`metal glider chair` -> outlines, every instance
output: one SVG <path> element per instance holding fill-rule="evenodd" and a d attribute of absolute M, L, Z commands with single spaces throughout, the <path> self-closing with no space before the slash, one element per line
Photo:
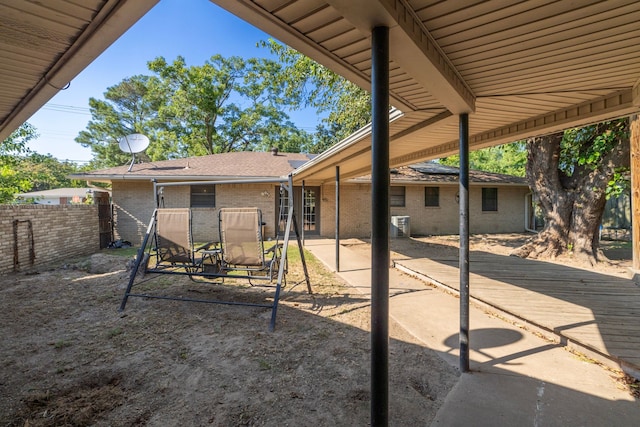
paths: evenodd
<path fill-rule="evenodd" d="M 285 278 L 287 262 L 285 249 L 289 241 L 289 231 L 285 232 L 283 244 L 277 243 L 265 250 L 262 232 L 262 222 L 261 211 L 256 208 L 235 208 L 221 209 L 218 216 L 221 240 L 220 247 L 209 244 L 194 249 L 191 228 L 191 212 L 190 208 L 178 209 L 157 208 L 153 214 L 129 277 L 129 282 L 118 310 L 123 312 L 129 297 L 137 297 L 233 305 L 271 308 L 270 332 L 274 330 L 280 293 Z M 139 268 L 148 273 L 187 275 L 191 277 L 249 279 L 265 280 L 275 288 L 271 303 L 257 303 L 176 297 L 132 292 Z M 298 241 L 308 292 L 312 293 L 309 277 L 299 237 Z M 297 224 L 291 208 L 287 223 L 288 230 L 292 224 L 297 234 Z"/>
<path fill-rule="evenodd" d="M 188 208 L 169 209 L 164 208 L 156 210 L 156 220 L 154 237 L 155 243 L 154 254 L 155 262 L 155 266 L 151 269 L 145 264 L 146 273 L 169 268 L 177 268 L 182 267 L 187 274 L 192 273 L 196 273 L 201 270 L 203 261 L 203 255 L 200 251 L 207 246 L 196 249 L 194 247 L 192 235 L 192 221 L 191 210 Z"/>
<path fill-rule="evenodd" d="M 219 267 L 221 273 L 235 272 L 244 273 L 253 286 L 252 279 L 267 280 L 271 283 L 278 278 L 279 269 L 282 258 L 282 244 L 277 241 L 265 250 L 265 244 L 262 232 L 263 223 L 261 210 L 257 208 L 222 208 L 219 212 L 219 233 L 221 241 L 221 246 L 219 258 L 220 263 Z M 284 274 L 286 275 L 287 267 L 285 258 L 284 265 Z M 286 276 L 283 275 L 283 279 L 286 285 Z"/>

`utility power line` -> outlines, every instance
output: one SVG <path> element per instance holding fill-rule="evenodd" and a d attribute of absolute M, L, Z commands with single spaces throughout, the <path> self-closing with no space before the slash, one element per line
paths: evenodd
<path fill-rule="evenodd" d="M 55 111 L 59 112 L 76 114 L 87 115 L 91 115 L 89 107 L 81 107 L 69 105 L 57 104 L 48 103 L 43 106 L 42 109 L 51 111 Z"/>

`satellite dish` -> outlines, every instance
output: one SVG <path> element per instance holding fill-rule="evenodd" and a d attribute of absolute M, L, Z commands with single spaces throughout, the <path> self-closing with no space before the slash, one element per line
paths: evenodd
<path fill-rule="evenodd" d="M 135 162 L 135 154 L 144 151 L 148 147 L 149 143 L 148 137 L 142 134 L 135 133 L 123 137 L 119 139 L 119 146 L 120 150 L 126 153 L 131 153 L 132 157 L 132 160 L 128 170 L 130 172 Z"/>
<path fill-rule="evenodd" d="M 120 149 L 124 152 L 133 154 L 138 153 L 144 151 L 148 147 L 149 143 L 149 139 L 145 135 L 136 133 L 125 136 L 119 139 L 119 145 Z"/>

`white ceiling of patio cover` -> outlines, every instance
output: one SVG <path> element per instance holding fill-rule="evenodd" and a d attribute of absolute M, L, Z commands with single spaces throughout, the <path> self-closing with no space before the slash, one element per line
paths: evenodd
<path fill-rule="evenodd" d="M 403 113 L 395 113 L 391 128 L 391 168 L 457 152 L 458 113 L 470 112 L 470 144 L 475 149 L 638 112 L 640 103 L 640 9 L 636 0 L 526 1 L 496 0 L 483 1 L 397 0 L 211 0 L 236 15 L 369 90 L 371 70 L 370 29 L 380 24 L 390 27 L 390 74 L 391 104 Z M 0 141 L 7 137 L 150 9 L 159 0 L 101 0 L 73 1 L 0 0 Z M 370 173 L 370 137 L 365 129 L 298 170 L 295 179 L 313 183 L 334 180 L 336 164 L 344 178 Z"/>
<path fill-rule="evenodd" d="M 8 136 L 71 81 L 77 75 L 160 0 L 87 0 L 77 1 L 55 0 L 0 0 L 0 142 L 4 141 Z"/>
<path fill-rule="evenodd" d="M 640 8 L 634 0 L 582 1 L 577 2 L 538 0 L 516 2 L 511 0 L 467 1 L 410 0 L 211 0 L 229 11 L 370 91 L 371 61 L 371 29 L 382 24 L 390 28 L 390 76 L 391 104 L 403 113 L 391 123 L 390 167 L 439 157 L 458 152 L 458 113 L 470 112 L 470 148 L 476 149 L 634 113 L 639 110 L 638 82 L 640 74 Z M 364 130 L 295 172 L 295 180 L 311 183 L 335 180 L 335 166 L 340 166 L 341 176 L 346 178 L 370 172 L 370 135 Z"/>

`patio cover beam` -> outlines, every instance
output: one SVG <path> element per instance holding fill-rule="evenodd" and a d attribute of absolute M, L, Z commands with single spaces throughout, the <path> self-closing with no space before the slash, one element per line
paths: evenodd
<path fill-rule="evenodd" d="M 617 91 L 591 101 L 577 104 L 506 126 L 476 133 L 469 136 L 470 151 L 500 144 L 508 143 L 529 137 L 557 132 L 572 126 L 582 126 L 631 114 L 637 111 L 636 103 L 640 103 L 640 82 L 632 89 Z M 313 175 L 322 169 L 336 166 L 363 154 L 370 149 L 370 144 L 362 145 L 359 150 L 342 157 L 338 153 L 348 147 L 368 138 L 371 131 L 370 127 L 365 127 L 351 138 L 322 154 L 294 173 L 296 179 L 311 179 Z M 418 162 L 427 159 L 438 158 L 458 153 L 458 138 L 445 143 L 415 151 L 408 154 L 390 157 L 390 167 Z M 458 120 L 457 116 L 446 111 L 391 136 L 391 142 L 396 142 L 417 132 L 423 132 L 433 126 L 447 126 Z M 347 179 L 368 174 L 368 166 L 342 172 L 342 178 Z"/>
<path fill-rule="evenodd" d="M 342 164 L 363 155 L 368 155 L 371 149 L 371 143 L 356 145 L 363 140 L 368 140 L 371 136 L 371 126 L 367 125 L 355 134 L 358 138 L 349 138 L 341 143 L 335 145 L 326 152 L 321 154 L 308 162 L 300 168 L 293 172 L 294 180 L 311 179 L 317 174 L 322 171 Z M 408 128 L 396 134 L 390 136 L 390 143 L 419 131 L 423 132 L 428 128 L 456 122 L 459 120 L 457 116 L 453 115 L 448 111 L 444 112 Z M 349 169 L 348 173 L 341 171 L 341 178 L 347 179 L 371 174 L 370 165 L 367 165 L 360 168 L 354 169 Z M 390 157 L 389 167 L 404 166 L 404 156 Z M 336 147 L 336 153 L 347 150 L 351 146 L 357 146 L 359 150 L 351 152 L 347 155 L 342 157 L 334 154 L 332 150 Z M 396 109 L 396 111 L 391 112 L 391 122 L 395 119 L 401 117 Z M 312 182 L 320 185 L 329 182 L 329 178 L 322 180 L 316 180 Z"/>
<path fill-rule="evenodd" d="M 470 142 L 471 147 L 475 149 L 493 146 L 506 142 L 512 142 L 520 139 L 558 132 L 570 128 L 580 127 L 607 120 L 627 116 L 637 111 L 637 106 L 634 105 L 632 90 L 621 90 L 593 100 L 575 105 L 526 120 L 518 122 L 486 132 L 480 133 L 472 136 Z"/>
<path fill-rule="evenodd" d="M 277 18 L 265 10 L 256 2 L 248 0 L 210 0 L 221 7 L 253 25 L 296 50 L 366 90 L 370 89 L 371 81 L 369 76 L 296 30 L 291 26 L 285 25 Z M 406 102 L 403 98 L 390 94 L 392 100 L 391 104 L 400 109 L 408 111 L 414 107 Z M 371 33 L 370 26 L 367 30 L 367 34 Z"/>
<path fill-rule="evenodd" d="M 372 24 L 389 26 L 389 54 L 392 61 L 397 64 L 422 85 L 443 105 L 454 114 L 475 112 L 475 96 L 469 86 L 463 79 L 406 0 L 352 0 L 347 2 L 338 0 L 327 0 L 335 9 L 362 33 L 366 35 L 371 34 Z"/>
<path fill-rule="evenodd" d="M 530 137 L 544 135 L 561 131 L 570 127 L 578 127 L 616 118 L 627 116 L 637 111 L 631 90 L 621 90 L 591 101 L 573 105 L 566 108 L 501 127 L 471 135 L 469 141 L 470 149 L 474 150 L 516 141 Z M 453 140 L 447 143 L 415 151 L 407 155 L 392 159 L 395 164 L 407 164 L 424 159 L 444 157 L 456 153 L 458 149 L 458 140 Z"/>

